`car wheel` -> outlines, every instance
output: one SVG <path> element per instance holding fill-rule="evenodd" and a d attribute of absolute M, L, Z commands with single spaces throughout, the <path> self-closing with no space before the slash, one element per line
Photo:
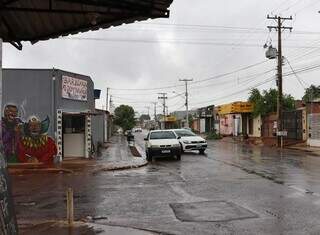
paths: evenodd
<path fill-rule="evenodd" d="M 180 143 L 181 149 L 181 153 L 184 153 L 183 145 Z"/>
<path fill-rule="evenodd" d="M 150 153 L 146 152 L 146 159 L 148 162 L 152 161 L 152 155 Z"/>
<path fill-rule="evenodd" d="M 199 150 L 199 154 L 203 154 L 202 155 L 205 153 L 205 150 L 201 149 L 203 150 Z"/>
<path fill-rule="evenodd" d="M 179 162 L 181 159 L 181 154 L 177 154 L 176 157 Z"/>

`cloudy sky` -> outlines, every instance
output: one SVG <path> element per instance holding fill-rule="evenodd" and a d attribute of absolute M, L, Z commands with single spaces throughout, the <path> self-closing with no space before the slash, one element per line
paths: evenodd
<path fill-rule="evenodd" d="M 277 47 L 277 36 L 275 32 L 268 33 L 267 25 L 275 25 L 275 21 L 266 19 L 267 14 L 276 14 L 286 17 L 292 16 L 293 20 L 285 21 L 283 25 L 293 27 L 292 34 L 288 31 L 283 32 L 283 54 L 286 58 L 284 69 L 284 92 L 289 93 L 299 100 L 303 94 L 304 88 L 312 84 L 319 85 L 320 63 L 320 4 L 319 0 L 212 0 L 175 0 L 170 8 L 171 14 L 169 19 L 156 19 L 99 31 L 80 34 L 75 36 L 42 42 L 32 45 L 25 43 L 22 52 L 9 45 L 5 45 L 3 58 L 4 68 L 58 68 L 91 76 L 95 83 L 95 87 L 102 90 L 102 97 L 97 103 L 98 108 L 105 107 L 105 91 L 108 86 L 115 105 L 129 104 L 141 113 L 146 113 L 152 102 L 158 101 L 158 92 L 167 92 L 169 113 L 176 110 L 184 110 L 183 84 L 179 79 L 194 79 L 190 85 L 190 107 L 195 108 L 213 104 L 217 105 L 239 100 L 247 100 L 249 88 L 268 89 L 275 86 L 276 60 L 266 60 L 263 45 L 267 43 Z"/>

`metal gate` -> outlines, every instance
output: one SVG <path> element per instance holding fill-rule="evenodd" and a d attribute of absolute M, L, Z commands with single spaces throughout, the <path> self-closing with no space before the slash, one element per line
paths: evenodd
<path fill-rule="evenodd" d="M 283 112 L 283 130 L 286 130 L 287 132 L 287 138 L 289 139 L 302 140 L 303 138 L 303 126 L 302 122 L 303 122 L 302 118 L 303 112 L 302 114 L 302 110 L 294 110 L 296 111 L 291 111 Z"/>

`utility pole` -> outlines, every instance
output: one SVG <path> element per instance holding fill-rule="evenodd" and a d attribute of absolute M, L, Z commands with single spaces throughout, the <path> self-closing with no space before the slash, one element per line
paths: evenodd
<path fill-rule="evenodd" d="M 162 95 L 158 97 L 158 99 L 162 99 L 163 101 L 163 122 L 160 124 L 162 124 L 161 129 L 165 129 L 165 125 L 166 111 L 166 99 L 169 97 L 165 96 L 168 94 L 166 93 L 159 93 L 157 94 Z"/>
<path fill-rule="evenodd" d="M 109 105 L 110 103 L 109 108 L 110 111 L 108 112 L 113 113 L 114 109 L 113 111 L 113 104 L 112 95 L 110 95 L 110 98 Z"/>
<path fill-rule="evenodd" d="M 148 116 L 150 116 L 150 106 L 145 106 L 146 109 L 147 107 L 148 112 Z"/>
<path fill-rule="evenodd" d="M 185 100 L 186 112 L 186 127 L 189 128 L 189 117 L 188 102 L 188 82 L 190 82 L 194 80 L 192 79 L 179 79 L 179 81 L 181 81 L 185 82 L 185 94 L 186 102 Z"/>
<path fill-rule="evenodd" d="M 154 119 L 156 123 L 157 119 L 157 115 L 156 117 L 157 113 L 156 109 L 157 105 L 157 102 L 152 102 L 152 103 L 154 106 Z"/>
<path fill-rule="evenodd" d="M 109 89 L 107 86 L 106 95 L 106 111 L 110 110 L 109 109 Z"/>
<path fill-rule="evenodd" d="M 270 17 L 268 14 L 267 19 L 272 19 L 276 21 L 277 22 L 277 26 L 267 26 L 269 30 L 275 29 L 278 33 L 278 51 L 277 55 L 278 59 L 277 71 L 278 69 L 277 78 L 278 76 L 277 84 L 278 88 L 277 111 L 277 125 L 278 147 L 283 147 L 283 113 L 282 115 L 283 107 L 283 102 L 282 71 L 283 60 L 282 51 L 282 31 L 284 30 L 288 30 L 292 31 L 292 27 L 287 27 L 283 26 L 283 22 L 286 20 L 292 20 L 292 16 L 288 17 L 290 18 L 277 16 Z"/>

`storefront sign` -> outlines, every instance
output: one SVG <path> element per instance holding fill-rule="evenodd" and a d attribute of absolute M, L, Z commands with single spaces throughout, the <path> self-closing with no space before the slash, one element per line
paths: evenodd
<path fill-rule="evenodd" d="M 62 97 L 68 99 L 84 101 L 87 101 L 87 81 L 70 77 L 68 76 L 62 76 Z"/>
<path fill-rule="evenodd" d="M 253 104 L 249 102 L 234 102 L 232 103 L 219 106 L 218 107 L 218 114 L 220 115 L 234 113 L 251 113 L 253 110 Z"/>
<path fill-rule="evenodd" d="M 176 121 L 176 117 L 174 116 L 167 116 L 165 119 L 166 122 L 175 122 Z"/>

